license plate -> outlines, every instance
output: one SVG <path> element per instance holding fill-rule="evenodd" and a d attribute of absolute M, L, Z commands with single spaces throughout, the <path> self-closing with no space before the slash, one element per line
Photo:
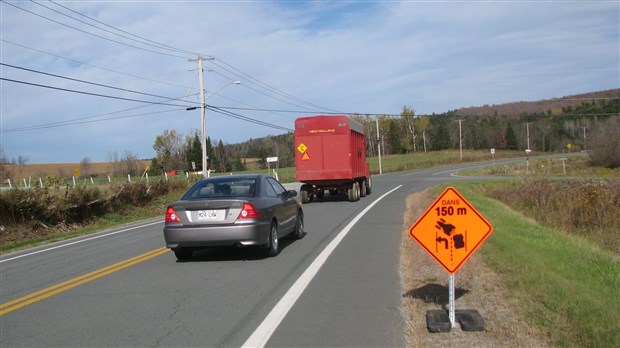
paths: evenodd
<path fill-rule="evenodd" d="M 224 220 L 225 218 L 225 210 L 199 210 L 197 213 L 198 220 Z"/>

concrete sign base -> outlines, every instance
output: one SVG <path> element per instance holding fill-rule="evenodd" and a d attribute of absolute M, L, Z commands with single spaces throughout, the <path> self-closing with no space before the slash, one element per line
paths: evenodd
<path fill-rule="evenodd" d="M 456 310 L 455 313 L 456 319 L 459 323 L 463 331 L 484 331 L 485 326 L 484 321 L 477 310 Z M 430 333 L 449 332 L 451 329 L 451 324 L 447 310 L 429 310 L 426 314 L 427 327 Z"/>

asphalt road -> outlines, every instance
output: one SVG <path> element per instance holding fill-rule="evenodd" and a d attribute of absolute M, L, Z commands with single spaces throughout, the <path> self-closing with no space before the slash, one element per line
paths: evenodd
<path fill-rule="evenodd" d="M 107 231 L 70 241 L 2 256 L 0 260 L 0 347 L 62 346 L 67 347 L 103 346 L 107 347 L 148 346 L 241 346 L 246 345 L 287 346 L 406 346 L 399 274 L 399 253 L 406 196 L 447 180 L 468 180 L 450 175 L 457 168 L 477 166 L 482 164 L 468 164 L 428 170 L 373 176 L 373 193 L 357 202 L 329 199 L 304 205 L 306 236 L 300 240 L 281 240 L 283 250 L 276 258 L 264 258 L 258 251 L 229 249 L 211 250 L 195 254 L 191 262 L 178 263 L 172 253 L 163 248 L 163 218 L 122 229 Z M 505 163 L 496 159 L 495 165 Z"/>

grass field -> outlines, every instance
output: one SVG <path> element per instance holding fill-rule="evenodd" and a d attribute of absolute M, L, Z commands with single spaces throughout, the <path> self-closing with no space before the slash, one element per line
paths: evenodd
<path fill-rule="evenodd" d="M 495 200 L 486 198 L 475 193 L 475 183 L 457 183 L 457 187 L 483 214 L 494 226 L 494 231 L 481 250 L 488 265 L 504 278 L 506 289 L 525 307 L 529 322 L 549 333 L 556 346 L 581 347 L 616 347 L 620 341 L 620 302 L 618 298 L 620 286 L 620 262 L 617 254 L 603 251 L 587 238 L 573 236 L 558 230 L 543 227 Z"/>

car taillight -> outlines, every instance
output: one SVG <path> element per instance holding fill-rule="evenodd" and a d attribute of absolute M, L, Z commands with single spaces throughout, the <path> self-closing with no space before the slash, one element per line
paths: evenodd
<path fill-rule="evenodd" d="M 168 206 L 166 211 L 165 222 L 180 222 L 180 220 L 172 206 Z"/>
<path fill-rule="evenodd" d="M 248 203 L 244 203 L 244 204 L 240 213 L 238 217 L 238 219 L 259 218 L 261 217 L 261 215 L 258 211 L 252 204 Z"/>

